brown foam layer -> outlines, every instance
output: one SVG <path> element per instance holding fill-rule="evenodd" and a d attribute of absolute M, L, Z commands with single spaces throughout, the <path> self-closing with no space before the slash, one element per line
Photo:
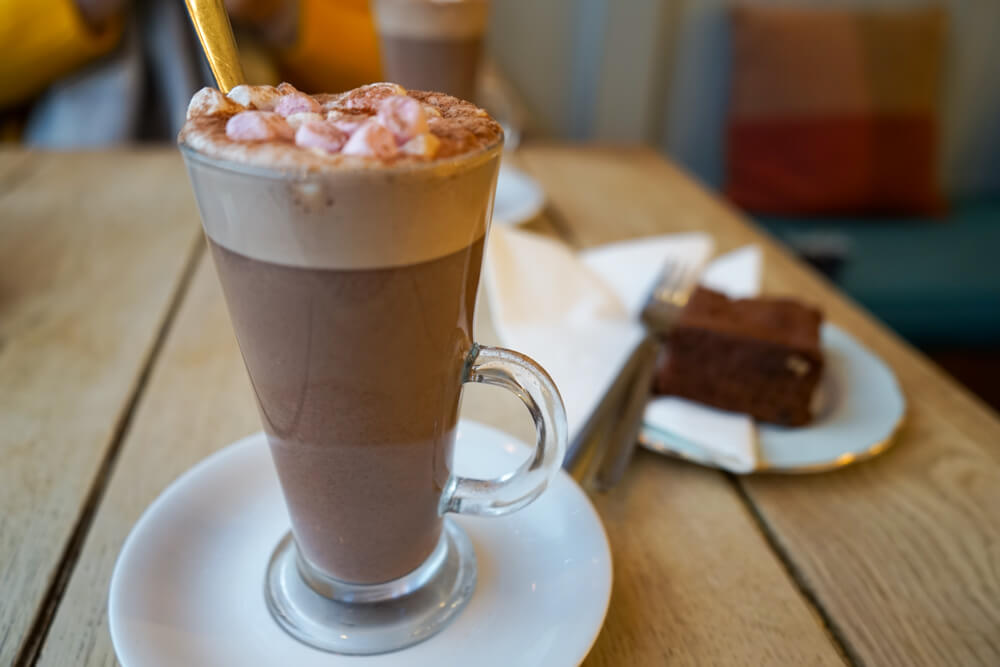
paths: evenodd
<path fill-rule="evenodd" d="M 428 157 L 401 152 L 389 158 L 331 153 L 298 146 L 290 140 L 250 141 L 235 140 L 227 136 L 226 126 L 230 118 L 242 111 L 259 108 L 253 104 L 245 106 L 223 97 L 219 100 L 207 94 L 216 92 L 208 88 L 196 94 L 188 111 L 188 118 L 179 135 L 179 142 L 209 157 L 256 166 L 306 171 L 420 164 L 429 162 Z M 441 142 L 431 160 L 449 160 L 486 148 L 502 140 L 502 128 L 486 112 L 475 105 L 451 96 L 433 92 L 407 91 L 393 84 L 372 84 L 340 94 L 321 94 L 310 96 L 321 105 L 324 113 L 336 112 L 361 121 L 375 116 L 379 101 L 400 91 L 424 104 L 427 112 L 429 132 Z M 277 88 L 257 87 L 271 90 L 279 97 L 283 90 L 298 92 L 285 83 Z M 267 102 L 273 108 L 273 98 Z M 213 99 L 211 103 L 202 100 Z"/>

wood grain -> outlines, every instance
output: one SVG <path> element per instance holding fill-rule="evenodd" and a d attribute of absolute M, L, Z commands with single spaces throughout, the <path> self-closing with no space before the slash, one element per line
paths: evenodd
<path fill-rule="evenodd" d="M 591 496 L 608 532 L 614 560 L 614 584 L 608 618 L 584 666 L 651 665 L 814 665 L 844 664 L 819 622 L 763 539 L 746 507 L 723 474 L 639 451 L 623 480 L 610 493 Z"/>
<path fill-rule="evenodd" d="M 999 664 L 1000 523 L 1000 419 L 937 369 L 718 200 L 648 150 L 539 147 L 524 150 L 521 163 L 543 182 L 553 204 L 538 229 L 554 228 L 573 244 L 583 246 L 669 231 L 706 230 L 714 236 L 721 251 L 756 241 L 765 249 L 765 290 L 808 298 L 824 306 L 828 316 L 879 354 L 895 369 L 910 403 L 910 416 L 897 446 L 879 459 L 835 473 L 808 477 L 765 476 L 734 480 L 722 474 L 640 452 L 622 484 L 609 494 L 593 496 L 612 541 L 616 578 L 608 620 L 586 665 L 735 664 L 841 664 L 842 659 L 822 624 L 826 622 L 853 662 L 866 665 Z M 41 665 L 113 664 L 105 608 L 108 581 L 120 544 L 140 513 L 168 482 L 198 459 L 258 427 L 243 370 L 211 266 L 203 260 L 155 366 L 40 658 Z M 130 177 L 137 201 L 146 201 L 152 188 L 194 218 L 187 186 L 176 161 L 176 173 Z M 522 407 L 498 393 L 469 399 L 464 414 L 507 429 L 524 415 Z M 0 159 L 0 203 L 7 218 L 7 197 L 35 176 L 6 191 L 3 185 L 22 170 Z M 8 332 L 7 266 L 0 264 L 1 332 Z M 58 378 L 49 375 L 45 385 L 64 415 L 76 394 L 59 394 Z M 27 159 L 29 170 L 79 179 L 59 167 Z M 54 507 L 66 497 L 55 481 L 42 496 Z M 20 261 L 19 273 L 31 262 L 0 244 L 0 255 Z M 120 154 L 88 157 L 98 163 L 127 163 Z M 28 312 L 48 293 L 41 291 L 19 307 Z M 0 349 L 0 377 L 7 377 L 8 352 Z M 0 489 L 2 507 L 20 507 Z M 11 238 L 6 218 L 0 228 L 0 239 Z M 60 442 L 47 436 L 39 442 L 49 449 Z M 18 616 L 25 607 L 3 605 L 0 619 L 9 607 Z M 32 199 L 48 197 L 51 189 L 39 188 Z M 487 316 L 480 337 L 490 343 Z M 821 617 L 812 610 L 802 593 L 815 602 Z M 67 216 L 66 209 L 54 209 L 51 217 Z"/>
<path fill-rule="evenodd" d="M 661 664 L 666 656 L 678 664 L 758 664 L 771 661 L 799 664 L 843 664 L 834 646 L 769 547 L 729 481 L 718 473 L 647 456 L 615 494 L 597 500 L 610 529 L 617 579 L 608 625 L 588 665 Z M 123 448 L 112 479 L 39 661 L 42 666 L 114 664 L 107 628 L 106 599 L 109 577 L 122 542 L 145 506 L 178 474 L 207 454 L 258 427 L 245 375 L 211 266 L 203 261 L 165 345 Z M 462 414 L 509 430 L 513 421 L 529 422 L 523 407 L 497 392 L 466 402 Z M 490 343 L 488 312 L 479 322 L 481 338 Z"/>
<path fill-rule="evenodd" d="M 0 154 L 0 452 L 0 600 L 0 664 L 10 664 L 21 649 L 62 558 L 95 479 L 112 443 L 194 247 L 198 231 L 192 220 L 193 207 L 189 199 L 176 197 L 185 179 L 177 157 L 160 152 L 107 155 L 80 154 L 55 156 L 3 150 Z"/>
<path fill-rule="evenodd" d="M 144 510 L 170 482 L 208 454 L 260 428 L 249 384 L 228 318 L 213 267 L 206 253 L 200 262 L 189 291 L 163 349 L 121 451 L 114 474 L 37 664 L 59 666 L 117 664 L 107 628 L 107 595 L 111 572 L 124 539 Z"/>
<path fill-rule="evenodd" d="M 909 402 L 909 416 L 898 445 L 879 459 L 834 473 L 805 477 L 760 476 L 742 478 L 739 483 L 804 589 L 815 599 L 854 662 L 870 665 L 1000 665 L 1000 421 L 992 411 L 834 289 L 825 280 L 795 260 L 736 213 L 649 151 L 571 150 L 555 147 L 527 152 L 525 162 L 539 178 L 581 242 L 596 243 L 669 231 L 705 230 L 714 236 L 721 251 L 757 241 L 765 252 L 765 291 L 800 296 L 822 305 L 828 316 L 884 358 L 897 374 Z M 605 221 L 592 223 L 594 210 L 605 210 Z"/>

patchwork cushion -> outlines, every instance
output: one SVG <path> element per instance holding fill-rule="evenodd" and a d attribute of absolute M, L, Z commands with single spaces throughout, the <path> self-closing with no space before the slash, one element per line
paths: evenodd
<path fill-rule="evenodd" d="M 943 11 L 935 7 L 900 10 L 847 10 L 738 5 L 732 9 L 733 31 L 731 99 L 727 131 L 727 194 L 736 204 L 753 212 L 787 215 L 838 214 L 938 214 L 944 209 L 939 180 L 939 114 L 945 23 Z"/>

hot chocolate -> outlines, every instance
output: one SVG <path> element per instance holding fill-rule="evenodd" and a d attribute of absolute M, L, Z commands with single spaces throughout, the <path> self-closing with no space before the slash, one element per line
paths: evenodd
<path fill-rule="evenodd" d="M 275 621 L 293 636 L 314 647 L 349 654 L 382 653 L 414 644 L 440 631 L 471 599 L 477 576 L 475 550 L 462 528 L 445 513 L 499 516 L 524 508 L 541 494 L 562 463 L 566 442 L 566 414 L 552 380 L 536 363 L 514 351 L 477 345 L 471 338 L 475 299 L 502 147 L 501 127 L 482 110 L 448 95 L 407 90 L 385 82 L 334 95 L 306 95 L 289 86 L 237 86 L 226 95 L 207 87 L 193 97 L 180 141 L 209 243 L 253 388 L 293 528 L 278 542 L 265 569 L 264 599 Z M 535 452 L 517 469 L 493 479 L 465 478 L 451 471 L 461 389 L 466 382 L 504 387 L 523 400 L 536 426 Z"/>
<path fill-rule="evenodd" d="M 276 464 L 301 556 L 322 577 L 368 585 L 395 579 L 417 568 L 436 547 L 443 527 L 438 505 L 449 475 L 463 367 L 472 345 L 472 320 L 501 134 L 495 123 L 476 108 L 449 96 L 407 92 L 391 84 L 378 84 L 337 96 L 306 96 L 291 88 L 248 88 L 223 99 L 217 92 L 202 92 L 180 139 L 199 150 L 188 159 L 207 235 Z M 406 152 L 402 148 L 420 139 L 434 151 Z M 237 161 L 237 168 L 218 168 L 212 157 Z"/>

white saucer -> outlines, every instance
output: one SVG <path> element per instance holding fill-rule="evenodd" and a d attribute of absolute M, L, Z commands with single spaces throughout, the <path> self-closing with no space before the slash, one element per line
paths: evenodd
<path fill-rule="evenodd" d="M 758 465 L 752 472 L 808 473 L 834 469 L 878 455 L 890 446 L 905 416 L 906 402 L 894 374 L 885 363 L 846 332 L 827 322 L 820 332 L 826 367 L 819 391 L 822 403 L 815 420 L 805 427 L 791 428 L 762 424 L 758 426 Z M 640 434 L 640 443 L 646 448 L 709 466 L 716 465 L 694 444 L 646 423 Z"/>
<path fill-rule="evenodd" d="M 531 176 L 524 172 L 508 165 L 501 165 L 499 172 L 496 194 L 494 203 L 493 220 L 496 224 L 515 226 L 530 221 L 541 213 L 545 204 L 545 195 L 541 186 Z"/>
<path fill-rule="evenodd" d="M 112 576 L 109 599 L 110 632 L 118 658 L 125 667 L 225 665 L 368 666 L 405 664 L 414 667 L 464 664 L 538 666 L 577 665 L 586 656 L 603 623 L 611 592 L 611 556 L 603 526 L 585 494 L 567 474 L 561 471 L 545 493 L 529 507 L 507 517 L 491 519 L 449 515 L 465 529 L 474 546 L 480 574 L 473 598 L 454 622 L 433 638 L 399 652 L 366 657 L 336 655 L 312 649 L 287 635 L 270 616 L 264 602 L 264 574 L 271 553 L 288 528 L 288 518 L 264 436 L 258 433 L 213 454 L 173 482 L 143 514 L 124 544 Z M 513 469 L 529 455 L 527 447 L 503 433 L 469 421 L 460 423 L 455 460 L 457 474 L 490 477 Z"/>

